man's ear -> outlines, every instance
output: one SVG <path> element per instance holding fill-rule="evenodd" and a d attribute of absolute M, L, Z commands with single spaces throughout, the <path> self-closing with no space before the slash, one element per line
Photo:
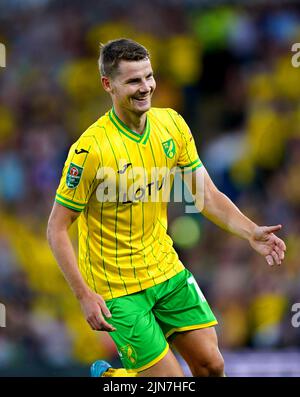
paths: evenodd
<path fill-rule="evenodd" d="M 105 76 L 101 76 L 101 79 L 102 85 L 105 91 L 109 93 L 112 93 L 112 89 L 111 82 L 109 78 L 110 77 Z"/>

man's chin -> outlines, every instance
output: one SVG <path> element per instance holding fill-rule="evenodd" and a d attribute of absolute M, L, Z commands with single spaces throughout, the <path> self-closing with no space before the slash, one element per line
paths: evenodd
<path fill-rule="evenodd" d="M 150 110 L 151 106 L 151 102 L 146 103 L 148 104 L 138 105 L 134 107 L 135 113 L 142 115 L 143 114 Z"/>

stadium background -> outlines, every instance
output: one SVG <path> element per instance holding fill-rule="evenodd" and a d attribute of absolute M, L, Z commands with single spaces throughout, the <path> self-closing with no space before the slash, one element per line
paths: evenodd
<path fill-rule="evenodd" d="M 101 88 L 97 66 L 99 42 L 120 37 L 130 37 L 144 44 L 151 52 L 153 66 L 158 85 L 153 106 L 171 107 L 183 114 L 193 131 L 200 156 L 218 187 L 230 197 L 243 211 L 260 224 L 282 223 L 284 227 L 280 235 L 286 241 L 288 249 L 285 264 L 278 268 L 268 268 L 262 257 L 251 251 L 246 242 L 225 233 L 196 214 L 186 215 L 182 204 L 170 204 L 169 227 L 182 260 L 194 274 L 219 320 L 218 333 L 228 375 L 265 376 L 300 375 L 300 329 L 292 326 L 292 305 L 300 300 L 299 236 L 300 220 L 300 70 L 291 65 L 292 44 L 300 41 L 300 1 L 187 1 L 155 0 L 149 1 L 101 0 L 78 1 L 38 0 L 1 0 L 0 5 L 0 41 L 6 45 L 6 67 L 0 69 L 0 300 L 6 307 L 6 328 L 0 328 L 0 376 L 87 376 L 89 363 L 100 357 L 118 364 L 116 353 L 108 335 L 91 331 L 50 253 L 45 236 L 46 224 L 65 157 L 70 144 L 96 119 L 110 108 L 110 99 Z M 71 234 L 76 241 L 76 232 L 74 227 Z"/>

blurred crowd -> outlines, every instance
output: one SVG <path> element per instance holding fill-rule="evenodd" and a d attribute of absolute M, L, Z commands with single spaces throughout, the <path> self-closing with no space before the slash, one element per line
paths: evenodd
<path fill-rule="evenodd" d="M 291 325 L 291 305 L 300 301 L 300 271 L 298 255 L 300 242 L 300 69 L 292 66 L 292 44 L 300 41 L 300 6 L 286 2 L 283 7 L 277 2 L 243 2 L 243 6 L 200 6 L 191 1 L 89 1 L 45 0 L 21 2 L 15 0 L 0 2 L 0 41 L 6 45 L 6 68 L 0 68 L 0 301 L 6 305 L 7 328 L 0 328 L 0 369 L 36 365 L 44 365 L 65 368 L 75 363 L 83 366 L 100 357 L 113 360 L 117 354 L 107 334 L 91 331 L 58 268 L 47 245 L 45 231 L 65 157 L 72 142 L 91 124 L 111 107 L 110 99 L 101 88 L 97 63 L 99 44 L 118 37 L 130 37 L 145 45 L 150 50 L 157 86 L 153 106 L 174 108 L 182 114 L 192 129 L 200 156 L 216 185 L 236 203 L 240 209 L 258 224 L 283 224 L 283 230 L 279 234 L 287 243 L 286 263 L 279 267 L 269 268 L 262 257 L 253 252 L 247 243 L 222 231 L 198 214 L 184 214 L 183 205 L 170 204 L 169 229 L 180 218 L 179 229 L 187 227 L 186 219 L 191 218 L 198 229 L 197 238 L 187 245 L 180 238 L 174 238 L 182 262 L 193 272 L 219 321 L 218 331 L 221 349 L 296 347 L 300 345 L 299 330 Z M 76 225 L 70 230 L 76 245 Z"/>

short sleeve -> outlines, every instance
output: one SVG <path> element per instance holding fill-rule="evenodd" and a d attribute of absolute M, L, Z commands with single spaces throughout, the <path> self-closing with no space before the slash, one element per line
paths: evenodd
<path fill-rule="evenodd" d="M 88 202 L 92 193 L 96 185 L 96 180 L 97 172 L 100 166 L 99 154 L 94 150 L 95 146 L 92 137 L 81 137 L 78 141 L 73 144 L 70 149 L 63 170 L 61 179 L 55 197 L 55 201 L 66 207 L 76 211 L 82 211 Z"/>
<path fill-rule="evenodd" d="M 177 166 L 185 170 L 193 171 L 200 167 L 202 163 L 199 157 L 193 136 L 187 124 L 181 115 L 174 111 L 172 116 L 180 134 L 181 142 L 181 147 L 179 155 L 177 162 Z"/>

